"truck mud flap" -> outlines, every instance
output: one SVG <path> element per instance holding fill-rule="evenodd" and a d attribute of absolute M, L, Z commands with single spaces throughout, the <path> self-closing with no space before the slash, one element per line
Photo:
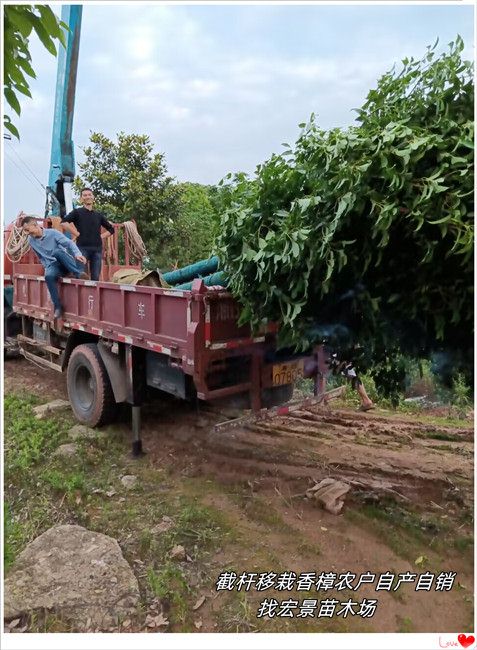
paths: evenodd
<path fill-rule="evenodd" d="M 121 403 L 127 401 L 127 392 L 126 369 L 125 361 L 121 358 L 119 354 L 115 354 L 111 351 L 110 347 L 100 341 L 97 346 L 102 360 L 106 368 L 116 402 Z"/>

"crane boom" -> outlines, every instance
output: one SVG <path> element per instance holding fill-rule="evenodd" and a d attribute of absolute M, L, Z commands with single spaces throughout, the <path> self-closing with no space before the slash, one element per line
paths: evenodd
<path fill-rule="evenodd" d="M 47 191 L 46 216 L 59 216 L 72 210 L 72 185 L 75 174 L 75 164 L 72 134 L 78 61 L 82 14 L 82 5 L 63 5 L 60 19 L 68 26 L 69 31 L 65 29 L 66 47 L 59 46 L 54 115 L 52 137 L 50 166 Z"/>

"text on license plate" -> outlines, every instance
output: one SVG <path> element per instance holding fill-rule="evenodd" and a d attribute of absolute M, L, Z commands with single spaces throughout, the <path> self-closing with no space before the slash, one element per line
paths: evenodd
<path fill-rule="evenodd" d="M 274 386 L 288 384 L 296 382 L 299 378 L 303 378 L 304 374 L 304 361 L 302 360 L 292 362 L 276 365 L 273 366 L 273 373 L 272 382 Z"/>

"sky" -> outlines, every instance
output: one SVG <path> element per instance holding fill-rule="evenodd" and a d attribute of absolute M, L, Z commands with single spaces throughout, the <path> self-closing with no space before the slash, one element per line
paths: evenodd
<path fill-rule="evenodd" d="M 306 122 L 313 111 L 321 128 L 346 127 L 354 122 L 353 108 L 359 107 L 380 76 L 407 56 L 421 57 L 437 37 L 442 48 L 459 34 L 464 38 L 466 58 L 474 58 L 473 6 L 469 5 L 390 5 L 269 4 L 257 5 L 137 4 L 84 3 L 73 131 L 77 169 L 82 160 L 82 147 L 87 146 L 93 130 L 114 139 L 118 132 L 148 134 L 156 150 L 165 154 L 168 173 L 178 180 L 215 184 L 229 172 L 254 172 L 256 166 L 298 138 L 300 122 Z M 56 79 L 56 61 L 35 38 L 31 38 L 31 56 L 37 78 L 31 82 L 32 99 L 22 100 L 22 116 L 15 121 L 21 135 L 21 142 L 4 140 L 3 154 L 4 172 L 3 215 L 7 224 L 21 211 L 42 216 L 45 202 L 43 185 L 47 185 Z M 59 15 L 61 4 L 52 7 Z"/>

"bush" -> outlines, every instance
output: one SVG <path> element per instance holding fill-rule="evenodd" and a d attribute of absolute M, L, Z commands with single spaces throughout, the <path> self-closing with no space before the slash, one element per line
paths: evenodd
<path fill-rule="evenodd" d="M 393 69 L 381 77 L 358 112 L 357 124 L 346 129 L 322 130 L 313 115 L 303 128 L 295 145 L 258 166 L 253 180 L 242 174 L 229 175 L 220 196 L 225 206 L 216 248 L 231 289 L 244 308 L 240 318 L 258 330 L 264 319 L 280 323 L 280 343 L 305 347 L 324 338 L 330 341 L 339 328 L 352 343 L 357 341 L 369 348 L 368 365 L 377 383 L 394 401 L 404 386 L 405 368 L 395 354 L 434 349 L 441 342 L 465 350 L 472 349 L 473 301 L 473 75 L 471 62 L 462 60 L 463 41 L 458 37 L 441 55 L 431 46 L 420 60 L 404 59 L 401 70 Z"/>
<path fill-rule="evenodd" d="M 471 390 L 467 384 L 464 376 L 462 373 L 458 373 L 453 381 L 451 403 L 453 413 L 460 419 L 464 419 L 472 403 L 470 396 Z"/>

